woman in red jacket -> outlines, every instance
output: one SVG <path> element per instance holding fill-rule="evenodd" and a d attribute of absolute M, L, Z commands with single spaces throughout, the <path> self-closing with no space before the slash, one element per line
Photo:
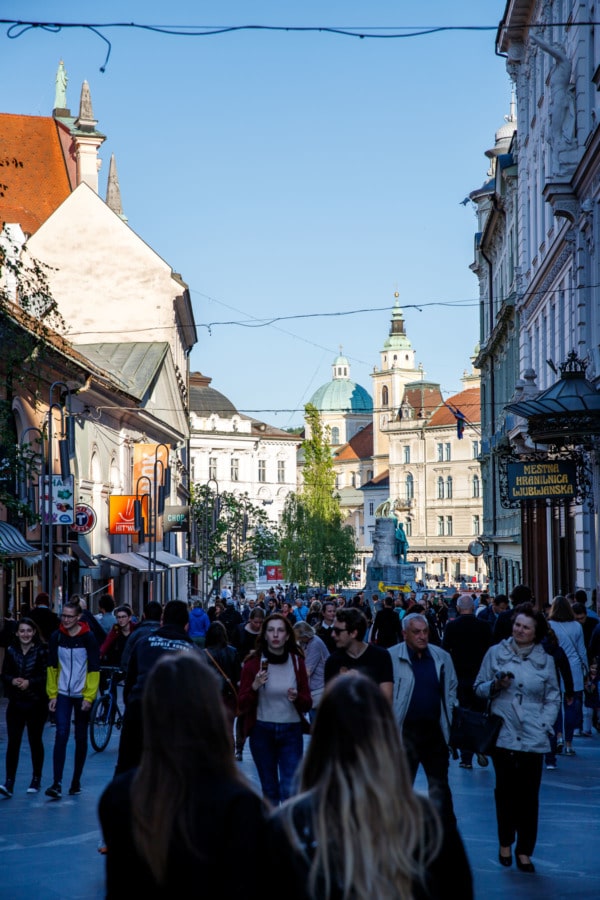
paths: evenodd
<path fill-rule="evenodd" d="M 303 715 L 311 709 L 312 701 L 303 653 L 296 641 L 292 625 L 284 615 L 275 612 L 264 620 L 255 651 L 247 658 L 242 670 L 239 694 L 240 711 L 244 714 L 251 753 L 256 767 L 264 796 L 275 806 L 290 797 L 293 791 L 295 775 L 303 754 L 303 735 L 306 721 Z"/>

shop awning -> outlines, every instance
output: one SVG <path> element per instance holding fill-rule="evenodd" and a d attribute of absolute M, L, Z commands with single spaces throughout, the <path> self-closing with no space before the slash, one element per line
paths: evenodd
<path fill-rule="evenodd" d="M 148 558 L 133 552 L 123 552 L 125 553 L 102 554 L 102 559 L 119 567 L 140 572 L 148 572 Z"/>
<path fill-rule="evenodd" d="M 40 552 L 28 543 L 18 529 L 11 525 L 5 522 L 0 522 L 0 555 L 6 557 L 19 558 Z"/>
<path fill-rule="evenodd" d="M 73 554 L 85 567 L 90 568 L 95 568 L 96 564 L 94 561 L 79 544 L 71 544 L 70 548 Z"/>
<path fill-rule="evenodd" d="M 188 560 L 161 550 L 156 550 L 156 561 L 161 565 L 168 568 L 190 567 L 195 564 Z M 145 553 L 138 554 L 147 560 L 149 554 Z"/>

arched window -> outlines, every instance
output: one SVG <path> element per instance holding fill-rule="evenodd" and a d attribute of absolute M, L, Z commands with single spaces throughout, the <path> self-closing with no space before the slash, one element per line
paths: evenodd
<path fill-rule="evenodd" d="M 446 495 L 447 499 L 452 499 L 452 491 L 453 487 L 452 482 L 452 477 L 450 476 L 449 475 L 446 481 Z"/>
<path fill-rule="evenodd" d="M 480 498 L 480 480 L 479 476 L 475 474 L 472 479 L 473 495 L 474 498 Z"/>
<path fill-rule="evenodd" d="M 408 473 L 406 477 L 406 483 L 405 481 L 406 489 L 406 499 L 410 500 L 414 499 L 414 480 L 412 474 Z"/>
<path fill-rule="evenodd" d="M 388 387 L 384 385 L 382 389 L 382 406 L 388 407 L 389 403 L 389 394 Z"/>
<path fill-rule="evenodd" d="M 444 499 L 444 482 L 443 477 L 439 476 L 437 482 L 437 495 L 438 499 Z"/>
<path fill-rule="evenodd" d="M 332 445 L 338 445 L 339 443 L 339 427 L 335 426 L 331 428 L 331 441 Z"/>

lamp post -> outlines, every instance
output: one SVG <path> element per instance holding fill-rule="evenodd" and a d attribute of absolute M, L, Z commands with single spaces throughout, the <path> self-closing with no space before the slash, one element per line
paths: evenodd
<path fill-rule="evenodd" d="M 48 528 L 47 557 L 42 559 L 43 585 L 46 591 L 53 600 L 54 546 L 54 508 L 53 459 L 52 459 L 54 423 L 54 411 L 58 411 L 60 418 L 59 454 L 61 477 L 63 482 L 70 477 L 70 457 L 73 451 L 73 422 L 70 403 L 71 395 L 68 387 L 64 382 L 58 381 L 51 385 L 49 393 L 48 423 L 47 432 L 47 447 L 43 475 L 42 528 L 46 522 Z M 63 389 L 58 400 L 54 400 L 54 393 L 59 389 Z M 46 496 L 46 484 L 49 491 Z M 68 409 L 65 414 L 65 403 Z"/>
<path fill-rule="evenodd" d="M 136 498 L 134 502 L 134 515 L 135 527 L 142 544 L 147 536 L 149 545 L 148 558 L 148 600 L 154 600 L 154 586 L 156 578 L 157 560 L 158 518 L 163 515 L 166 499 L 170 495 L 171 483 L 171 473 L 169 463 L 169 446 L 163 443 L 155 445 L 154 457 L 152 467 L 152 478 L 146 474 L 141 475 L 136 482 Z M 148 531 L 146 532 L 142 503 L 143 497 L 147 497 Z M 167 458 L 166 463 L 158 456 L 161 448 L 167 450 Z M 139 486 L 142 481 L 146 481 L 147 489 L 144 493 L 140 493 Z"/>
<path fill-rule="evenodd" d="M 198 554 L 202 566 L 201 573 L 202 597 L 203 605 L 207 605 L 209 597 L 209 582 L 211 574 L 209 567 L 209 554 L 212 538 L 216 532 L 220 514 L 220 504 L 219 487 L 216 479 L 209 479 L 206 483 L 199 530 L 197 531 L 198 547 Z M 214 485 L 214 489 L 210 485 Z"/>

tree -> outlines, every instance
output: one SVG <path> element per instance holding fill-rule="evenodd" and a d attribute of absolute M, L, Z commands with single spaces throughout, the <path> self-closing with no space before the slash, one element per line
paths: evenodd
<path fill-rule="evenodd" d="M 36 439 L 19 446 L 12 411 L 14 398 L 25 388 L 36 406 L 39 399 L 45 365 L 49 360 L 53 348 L 52 339 L 65 332 L 65 323 L 48 286 L 47 267 L 27 254 L 27 250 L 13 234 L 14 227 L 6 226 L 0 232 L 0 343 L 2 347 L 2 356 L 0 360 L 0 504 L 4 505 L 12 516 L 24 517 L 29 525 L 40 518 L 31 505 L 22 495 L 22 486 L 31 481 L 31 474 L 39 465 L 41 447 Z"/>
<path fill-rule="evenodd" d="M 218 581 L 229 573 L 236 589 L 253 576 L 256 562 L 263 559 L 276 557 L 278 551 L 278 539 L 277 530 L 270 521 L 264 509 L 253 504 L 246 492 L 240 496 L 226 491 L 218 494 L 208 485 L 197 484 L 192 486 L 191 508 L 196 532 L 195 544 L 201 566 Z"/>
<path fill-rule="evenodd" d="M 356 553 L 355 535 L 351 527 L 343 524 L 339 496 L 335 490 L 335 473 L 332 461 L 328 430 L 323 427 L 318 411 L 313 405 L 307 404 L 305 411 L 311 434 L 302 444 L 305 462 L 303 473 L 304 484 L 300 494 L 290 494 L 286 500 L 282 518 L 280 546 L 280 556 L 286 577 L 289 581 L 322 585 L 350 580 Z"/>

